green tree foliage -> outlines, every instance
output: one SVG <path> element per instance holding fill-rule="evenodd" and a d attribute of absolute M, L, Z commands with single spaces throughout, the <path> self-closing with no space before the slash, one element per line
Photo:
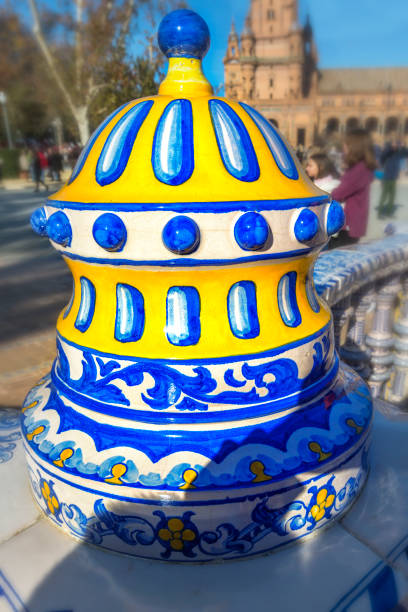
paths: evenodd
<path fill-rule="evenodd" d="M 57 3 L 40 4 L 40 0 L 24 0 L 26 8 L 30 7 L 31 27 L 27 28 L 11 3 L 0 9 L 0 89 L 8 95 L 8 108 L 14 137 L 42 139 L 53 135 L 52 123 L 58 116 L 62 121 L 66 138 L 70 136 L 83 143 L 99 122 L 114 109 L 129 100 L 156 93 L 164 66 L 164 59 L 156 46 L 156 32 L 159 21 L 166 12 L 185 5 L 183 0 L 62 0 Z M 0 120 L 0 145 L 5 142 L 4 128 Z"/>
<path fill-rule="evenodd" d="M 38 78 L 38 63 L 39 59 L 36 45 L 30 33 L 21 23 L 17 16 L 3 8 L 0 12 L 0 91 L 4 91 L 7 96 L 7 107 L 14 138 L 42 138 L 46 132 L 50 119 L 45 101 L 41 99 L 41 94 L 37 86 Z M 0 122 L 0 144 L 6 144 L 6 136 L 2 116 Z"/>

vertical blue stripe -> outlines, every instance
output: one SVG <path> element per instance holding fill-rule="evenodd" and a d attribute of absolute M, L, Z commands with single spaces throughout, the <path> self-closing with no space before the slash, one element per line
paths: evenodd
<path fill-rule="evenodd" d="M 255 284 L 251 281 L 242 281 L 234 284 L 230 289 L 227 300 L 229 321 L 232 333 L 238 338 L 247 339 L 258 337 L 260 330 L 259 321 L 257 311 L 256 288 Z"/>
<path fill-rule="evenodd" d="M 306 280 L 306 292 L 307 296 L 310 306 L 314 312 L 318 313 L 320 310 L 320 305 L 318 301 L 313 281 L 312 274 L 309 274 Z"/>
<path fill-rule="evenodd" d="M 200 297 L 198 291 L 193 287 L 174 287 L 170 288 L 167 295 L 166 308 L 166 334 L 170 343 L 177 346 L 187 346 L 197 344 L 200 338 L 201 333 L 200 316 Z"/>
<path fill-rule="evenodd" d="M 102 186 L 110 184 L 118 179 L 122 174 L 125 169 L 136 138 L 140 128 L 154 103 L 151 99 L 137 104 L 121 117 L 110 133 L 105 143 L 97 163 L 96 170 L 96 181 Z"/>
<path fill-rule="evenodd" d="M 116 297 L 117 301 L 116 306 L 115 335 L 115 339 L 124 342 L 136 341 L 140 339 L 144 330 L 145 320 L 144 299 L 141 293 L 136 288 L 126 284 L 118 283 L 116 287 Z"/>
<path fill-rule="evenodd" d="M 296 293 L 296 289 L 297 273 L 293 271 L 284 275 L 280 280 L 278 286 L 278 305 L 283 322 L 290 327 L 297 327 L 301 322 L 301 315 L 298 307 Z"/>
<path fill-rule="evenodd" d="M 160 181 L 169 185 L 179 185 L 187 181 L 191 176 L 194 169 L 194 151 L 192 106 L 190 100 L 178 99 L 168 104 L 161 117 L 155 133 L 152 151 L 152 163 L 155 176 Z"/>
<path fill-rule="evenodd" d="M 128 103 L 125 103 L 109 115 L 96 129 L 92 134 L 82 151 L 77 161 L 70 178 L 68 184 L 72 183 L 73 181 L 78 175 L 82 169 L 89 154 L 91 150 L 97 139 L 101 133 L 109 123 L 116 115 L 128 105 Z"/>
<path fill-rule="evenodd" d="M 209 106 L 210 112 L 221 157 L 224 164 L 228 172 L 237 179 L 248 182 L 256 181 L 260 175 L 259 165 L 251 140 L 243 122 L 228 104 L 220 100 L 209 100 Z"/>
<path fill-rule="evenodd" d="M 273 156 L 276 163 L 283 174 L 290 179 L 298 179 L 299 177 L 298 171 L 295 163 L 287 147 L 279 134 L 269 121 L 253 108 L 241 102 L 240 104 L 253 120 L 261 132 Z"/>
<path fill-rule="evenodd" d="M 96 294 L 94 285 L 85 277 L 80 277 L 81 293 L 81 300 L 79 309 L 75 324 L 75 328 L 84 333 L 89 327 L 92 321 L 94 315 Z"/>
<path fill-rule="evenodd" d="M 75 283 L 73 283 L 72 294 L 68 304 L 65 311 L 63 315 L 63 319 L 66 319 L 70 312 L 72 307 L 75 295 Z"/>

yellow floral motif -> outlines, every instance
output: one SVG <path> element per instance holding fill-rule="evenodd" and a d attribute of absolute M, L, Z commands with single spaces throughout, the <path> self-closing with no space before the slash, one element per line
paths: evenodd
<path fill-rule="evenodd" d="M 177 518 L 168 519 L 167 528 L 159 529 L 158 536 L 161 540 L 168 542 L 173 550 L 178 551 L 182 551 L 184 547 L 184 542 L 192 542 L 196 537 L 195 533 L 189 528 L 184 529 L 184 524 L 182 520 Z"/>
<path fill-rule="evenodd" d="M 196 479 L 198 475 L 197 471 L 192 469 L 188 469 L 183 472 L 182 478 L 184 479 L 184 483 L 179 488 L 183 490 L 190 489 L 195 489 L 196 487 L 193 483 Z"/>
<path fill-rule="evenodd" d="M 316 499 L 316 504 L 312 506 L 310 513 L 317 523 L 319 521 L 324 517 L 325 510 L 330 508 L 333 504 L 335 500 L 335 496 L 332 494 L 329 495 L 326 488 L 322 488 L 317 494 Z"/>
<path fill-rule="evenodd" d="M 42 484 L 41 490 L 43 497 L 47 504 L 49 510 L 54 516 L 59 509 L 59 503 L 55 495 L 52 494 L 51 489 L 47 481 L 43 481 L 43 486 Z"/>
<path fill-rule="evenodd" d="M 254 483 L 264 482 L 270 480 L 271 480 L 272 477 L 265 473 L 265 467 L 263 463 L 257 460 L 253 461 L 252 461 L 249 467 L 250 470 L 255 477 L 252 481 Z"/>
<path fill-rule="evenodd" d="M 27 405 L 24 405 L 22 409 L 22 413 L 26 412 L 25 411 L 34 407 L 39 403 L 38 400 L 36 400 Z"/>

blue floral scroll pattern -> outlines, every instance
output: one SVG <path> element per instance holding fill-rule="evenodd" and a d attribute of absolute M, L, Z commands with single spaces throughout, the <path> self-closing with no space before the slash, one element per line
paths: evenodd
<path fill-rule="evenodd" d="M 20 431 L 20 416 L 18 411 L 14 409 L 2 409 L 0 412 L 0 464 L 5 463 L 12 459 L 17 443 L 21 436 Z"/>
<path fill-rule="evenodd" d="M 113 381 L 122 381 L 132 387 L 140 385 L 144 382 L 145 375 L 151 375 L 155 385 L 140 395 L 144 402 L 153 410 L 164 410 L 172 407 L 181 411 L 207 411 L 210 403 L 217 403 L 241 406 L 250 403 L 262 403 L 295 393 L 319 380 L 327 371 L 330 354 L 330 344 L 328 336 L 324 336 L 322 341 L 314 344 L 313 366 L 311 372 L 304 378 L 299 377 L 298 366 L 294 360 L 287 358 L 278 359 L 257 365 L 243 364 L 241 368 L 242 381 L 236 379 L 231 369 L 227 369 L 224 375 L 224 382 L 232 388 L 215 394 L 217 383 L 208 367 L 200 366 L 193 368 L 194 375 L 183 374 L 175 368 L 158 362 L 138 362 L 123 368 L 117 361 L 111 360 L 106 363 L 100 358 L 87 351 L 83 351 L 82 374 L 78 380 L 71 377 L 69 362 L 60 342 L 58 340 L 58 352 L 57 373 L 61 380 L 75 391 L 99 401 L 129 406 L 130 402 L 121 389 Z M 239 387 L 246 385 L 248 381 L 253 381 L 253 387 L 248 391 L 239 391 Z"/>
<path fill-rule="evenodd" d="M 68 528 L 73 535 L 95 545 L 107 546 L 106 539 L 110 536 L 115 536 L 130 546 L 148 547 L 158 542 L 164 549 L 161 553 L 162 558 L 169 559 L 171 555 L 179 553 L 188 558 L 195 558 L 198 552 L 211 558 L 246 555 L 250 554 L 258 543 L 269 535 L 273 533 L 283 538 L 291 535 L 292 539 L 309 533 L 320 526 L 320 521 L 329 520 L 347 507 L 356 496 L 362 484 L 367 471 L 366 450 L 362 457 L 362 466 L 356 477 L 350 477 L 341 489 L 337 491 L 333 483 L 335 475 L 328 475 L 324 484 L 318 487 L 314 485 L 308 489 L 309 501 L 295 500 L 279 508 L 271 508 L 266 496 L 256 505 L 251 514 L 251 521 L 245 526 L 239 529 L 231 523 L 220 524 L 212 531 L 200 532 L 193 518 L 196 513 L 188 511 L 181 515 L 167 516 L 164 511 L 153 511 L 151 520 L 135 515 L 119 515 L 106 509 L 103 499 L 96 500 L 94 504 L 94 515 L 88 518 L 77 505 L 60 502 L 57 497 L 52 480 L 46 481 L 38 470 L 37 475 L 30 469 L 30 475 L 34 492 L 45 513 L 59 525 Z M 320 505 L 324 508 L 319 514 L 315 509 Z M 53 506 L 48 502 L 53 497 Z M 154 517 L 158 517 L 158 523 Z"/>

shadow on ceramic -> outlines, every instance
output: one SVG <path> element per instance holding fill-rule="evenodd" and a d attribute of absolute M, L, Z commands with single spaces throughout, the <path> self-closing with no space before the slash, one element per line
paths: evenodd
<path fill-rule="evenodd" d="M 136 610 L 140 612 L 165 611 L 189 612 L 194 608 L 200 612 L 209 610 L 223 612 L 263 609 L 267 602 L 273 600 L 273 609 L 282 612 L 299 608 L 324 612 L 331 610 L 344 610 L 346 605 L 353 601 L 366 610 L 377 611 L 379 601 L 383 602 L 383 609 L 392 609 L 407 590 L 407 586 L 398 574 L 382 562 L 369 550 L 336 525 L 300 547 L 290 547 L 279 553 L 241 561 L 237 563 L 200 566 L 156 563 L 145 560 L 130 559 L 105 553 L 92 547 L 79 544 L 65 557 L 57 561 L 48 575 L 37 587 L 27 603 L 29 612 L 41 612 L 45 609 L 82 611 L 92 609 L 107 611 L 115 608 L 125 612 Z M 54 544 L 58 544 L 61 537 L 55 531 Z"/>

